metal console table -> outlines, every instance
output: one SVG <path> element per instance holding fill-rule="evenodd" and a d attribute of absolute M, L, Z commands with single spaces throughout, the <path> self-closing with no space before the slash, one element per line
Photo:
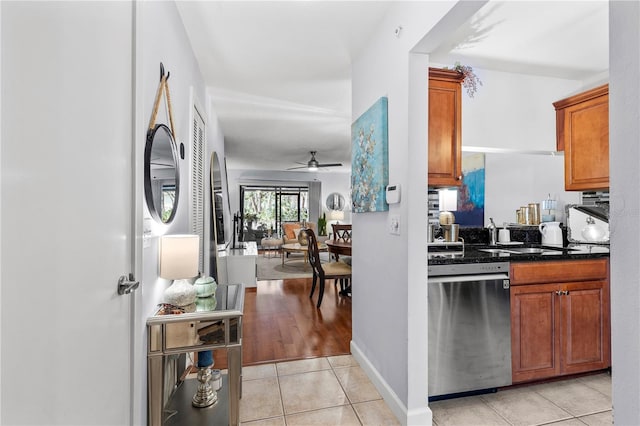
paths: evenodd
<path fill-rule="evenodd" d="M 228 424 L 234 426 L 239 424 L 239 400 L 241 396 L 242 336 L 242 322 L 244 298 L 244 288 L 242 284 L 218 285 L 215 296 L 197 300 L 197 312 L 165 315 L 156 314 L 147 320 L 148 347 L 147 391 L 148 395 L 148 425 L 153 426 L 161 426 L 165 424 Z M 211 407 L 197 408 L 191 406 L 191 398 L 195 392 L 194 380 L 186 380 L 180 383 L 165 383 L 167 356 L 215 349 L 227 349 L 228 374 L 223 377 L 223 386 L 218 393 L 218 402 Z M 168 401 L 164 401 L 167 386 L 175 387 Z M 167 416 L 165 409 L 171 410 L 171 414 Z"/>

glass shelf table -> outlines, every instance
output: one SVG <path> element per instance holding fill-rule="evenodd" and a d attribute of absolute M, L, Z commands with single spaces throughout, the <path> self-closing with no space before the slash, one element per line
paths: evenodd
<path fill-rule="evenodd" d="M 147 319 L 147 371 L 148 425 L 159 426 L 166 424 L 227 424 L 235 426 L 239 424 L 239 400 L 241 396 L 242 336 L 242 322 L 244 299 L 244 286 L 240 284 L 218 285 L 214 296 L 196 300 L 196 312 L 164 314 L 161 310 Z M 191 406 L 191 398 L 194 392 L 191 380 L 176 383 L 166 383 L 167 356 L 210 350 L 223 349 L 227 350 L 228 373 L 222 380 L 223 386 L 218 393 L 218 402 L 210 407 L 198 408 Z M 175 387 L 166 403 L 164 398 L 169 386 Z M 172 413 L 167 414 L 168 407 Z"/>

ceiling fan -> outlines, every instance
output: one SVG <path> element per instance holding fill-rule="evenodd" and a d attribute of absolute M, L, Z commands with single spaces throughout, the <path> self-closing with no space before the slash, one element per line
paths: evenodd
<path fill-rule="evenodd" d="M 322 164 L 318 162 L 315 158 L 317 151 L 310 151 L 311 157 L 309 161 L 305 165 L 297 167 L 289 168 L 287 170 L 301 169 L 305 168 L 309 171 L 316 171 L 320 168 L 331 167 L 337 167 L 342 166 L 342 163 L 332 163 Z M 298 164 L 303 164 L 302 162 Z"/>

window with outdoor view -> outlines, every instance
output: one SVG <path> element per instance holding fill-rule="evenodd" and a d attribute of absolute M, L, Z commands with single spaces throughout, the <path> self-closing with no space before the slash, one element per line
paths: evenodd
<path fill-rule="evenodd" d="M 281 224 L 287 222 L 296 222 L 308 220 L 308 187 L 252 186 L 241 186 L 241 212 L 243 219 L 243 241 L 259 241 L 265 237 L 273 235 L 281 235 Z"/>

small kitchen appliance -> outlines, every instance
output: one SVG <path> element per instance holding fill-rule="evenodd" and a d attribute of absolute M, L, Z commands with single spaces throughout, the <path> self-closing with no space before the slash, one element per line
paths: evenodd
<path fill-rule="evenodd" d="M 506 222 L 503 224 L 503 228 L 499 230 L 498 237 L 498 241 L 502 243 L 506 243 L 510 242 L 510 231 L 507 227 L 507 223 Z"/>
<path fill-rule="evenodd" d="M 456 242 L 458 239 L 459 225 L 454 223 L 455 221 L 455 217 L 452 212 L 446 211 L 442 211 L 439 215 L 439 220 L 440 226 L 443 230 L 444 241 L 449 242 Z"/>
<path fill-rule="evenodd" d="M 435 236 L 436 230 L 438 227 L 438 225 L 434 223 L 428 223 L 427 228 L 428 226 L 428 238 L 427 242 L 429 243 L 433 243 L 435 239 Z"/>
<path fill-rule="evenodd" d="M 582 229 L 581 234 L 584 239 L 589 242 L 602 242 L 606 235 L 606 233 L 603 227 L 595 223 L 595 220 L 589 216 L 585 221 L 587 225 Z"/>
<path fill-rule="evenodd" d="M 609 221 L 609 212 L 608 205 L 581 205 L 571 204 L 566 206 L 567 228 L 567 237 L 570 244 L 609 245 L 610 234 Z"/>
<path fill-rule="evenodd" d="M 542 235 L 542 245 L 552 246 L 556 246 L 563 247 L 563 238 L 562 231 L 560 227 L 560 222 L 544 222 L 539 225 L 539 230 Z"/>

